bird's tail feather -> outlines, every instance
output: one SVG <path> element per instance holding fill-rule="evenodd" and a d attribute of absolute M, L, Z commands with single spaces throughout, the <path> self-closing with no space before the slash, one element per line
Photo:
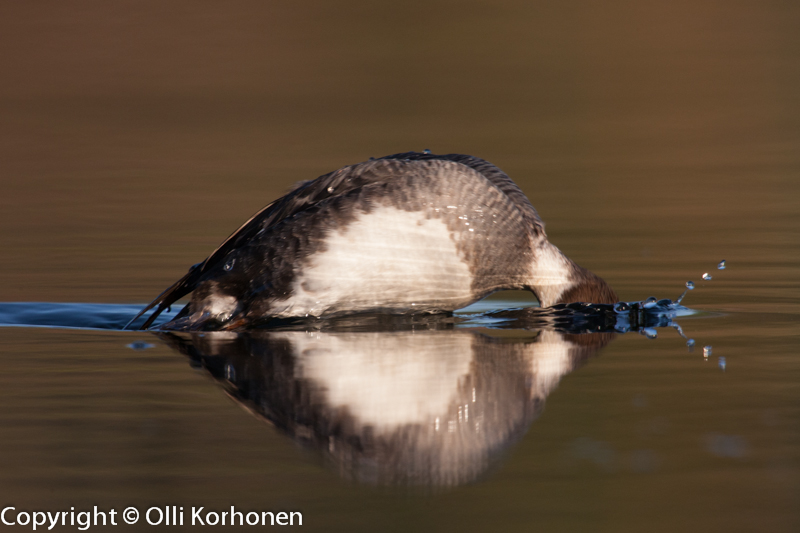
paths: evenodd
<path fill-rule="evenodd" d="M 138 329 L 142 330 L 149 328 L 158 316 L 166 309 L 179 299 L 194 290 L 196 281 L 194 275 L 202 263 L 195 265 L 182 277 L 156 297 L 153 301 L 138 313 L 123 329 L 126 329 L 148 311 L 157 306 L 156 309 Z"/>

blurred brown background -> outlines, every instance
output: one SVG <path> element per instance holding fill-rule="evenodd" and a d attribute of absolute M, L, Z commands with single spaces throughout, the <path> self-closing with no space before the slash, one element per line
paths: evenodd
<path fill-rule="evenodd" d="M 665 267 L 674 256 L 704 265 L 749 242 L 797 245 L 797 234 L 778 236 L 770 232 L 789 218 L 797 229 L 800 136 L 800 5 L 794 3 L 732 2 L 402 2 L 97 2 L 5 2 L 0 5 L 0 181 L 0 277 L 0 300 L 146 301 L 204 255 L 246 218 L 293 183 L 369 157 L 415 149 L 470 153 L 495 162 L 523 186 L 547 223 L 550 236 L 570 256 L 609 277 L 628 299 L 647 296 L 625 286 L 638 272 Z"/>
<path fill-rule="evenodd" d="M 17 506 L 162 505 L 175 501 L 265 509 L 302 508 L 318 530 L 408 530 L 410 525 L 441 530 L 662 531 L 792 531 L 798 525 L 797 325 L 800 297 L 800 3 L 775 1 L 547 2 L 500 1 L 360 2 L 155 1 L 0 1 L 0 301 L 147 302 L 289 185 L 373 156 L 421 149 L 475 154 L 496 163 L 521 185 L 544 218 L 551 240 L 573 259 L 603 276 L 628 300 L 677 296 L 688 278 L 699 283 L 686 305 L 726 313 L 683 323 L 699 349 L 690 355 L 676 333 L 653 342 L 627 334 L 559 386 L 542 417 L 498 469 L 479 483 L 446 494 L 406 496 L 351 485 L 228 401 L 217 387 L 161 344 L 143 354 L 126 348 L 134 334 L 3 328 L 1 484 Z M 569 453 L 574 443 L 588 440 L 618 452 L 620 471 L 607 471 Z M 748 447 L 741 458 L 719 457 L 707 452 L 709 434 L 739 437 Z M 651 474 L 635 473 L 623 461 L 639 449 L 658 459 Z M 725 258 L 730 268 L 703 286 L 698 277 Z M 704 342 L 715 346 L 710 364 L 698 353 Z M 718 356 L 729 358 L 725 374 L 717 367 Z"/>

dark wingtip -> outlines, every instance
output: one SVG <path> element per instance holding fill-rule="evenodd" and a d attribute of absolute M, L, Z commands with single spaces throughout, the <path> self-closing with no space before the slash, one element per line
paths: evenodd
<path fill-rule="evenodd" d="M 169 306 L 162 303 L 158 307 L 148 318 L 142 325 L 139 329 L 142 330 L 148 329 L 165 308 Z"/>
<path fill-rule="evenodd" d="M 164 293 L 144 308 L 123 327 L 122 330 L 126 330 L 137 320 L 157 304 Z M 139 330 L 143 330 L 148 328 L 159 314 L 168 306 L 161 304 L 151 316 L 146 320 L 142 326 L 135 329 Z"/>
<path fill-rule="evenodd" d="M 148 329 L 159 315 L 176 301 L 193 290 L 196 282 L 194 275 L 199 274 L 202 262 L 192 266 L 185 275 L 158 295 L 155 299 L 137 314 L 122 330 L 125 330 L 152 308 L 158 306 L 156 309 L 138 329 L 139 330 Z"/>

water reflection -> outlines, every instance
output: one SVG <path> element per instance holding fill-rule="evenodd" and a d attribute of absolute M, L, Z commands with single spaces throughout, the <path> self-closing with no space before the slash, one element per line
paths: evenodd
<path fill-rule="evenodd" d="M 574 370 L 620 334 L 635 332 L 654 339 L 657 328 L 670 327 L 683 334 L 674 319 L 692 312 L 666 299 L 650 298 L 641 302 L 622 302 L 612 305 L 575 303 L 544 308 L 511 308 L 507 301 L 488 311 L 479 306 L 450 315 L 355 315 L 326 320 L 306 319 L 276 321 L 267 329 L 238 332 L 171 332 L 154 329 L 151 333 L 190 359 L 192 366 L 206 369 L 231 397 L 258 417 L 269 421 L 289 437 L 320 451 L 341 475 L 364 483 L 451 486 L 476 480 L 526 432 L 563 376 Z M 1 303 L 0 325 L 119 330 L 138 307 L 100 304 Z M 604 447 L 579 443 L 574 456 L 605 465 L 609 459 Z M 154 344 L 139 338 L 125 345 L 136 352 L 153 348 Z M 635 462 L 644 472 L 652 462 L 643 455 Z"/>
<path fill-rule="evenodd" d="M 158 336 L 190 359 L 192 365 L 205 368 L 230 396 L 258 417 L 268 420 L 292 439 L 318 449 L 343 476 L 373 484 L 415 484 L 441 486 L 462 484 L 479 478 L 506 449 L 519 439 L 542 411 L 545 400 L 563 376 L 575 369 L 614 338 L 615 333 L 571 334 L 552 329 L 481 331 L 450 328 L 445 329 L 392 331 L 278 331 L 186 333 L 162 333 Z"/>

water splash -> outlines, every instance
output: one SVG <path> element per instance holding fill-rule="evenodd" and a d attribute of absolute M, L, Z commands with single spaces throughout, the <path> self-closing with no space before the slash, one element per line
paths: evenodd
<path fill-rule="evenodd" d="M 695 288 L 694 283 L 693 281 L 687 281 L 685 285 L 686 288 L 679 298 L 678 298 L 675 303 L 679 305 L 687 293 L 689 291 L 694 289 Z"/>
<path fill-rule="evenodd" d="M 658 335 L 657 330 L 654 328 L 643 328 L 641 332 L 644 335 L 649 339 L 656 339 Z"/>
<path fill-rule="evenodd" d="M 685 285 L 687 287 L 675 303 L 679 305 L 689 290 L 693 290 L 695 287 L 694 281 L 687 281 Z M 724 270 L 726 267 L 726 260 L 723 260 L 718 263 L 717 268 L 720 270 Z M 712 280 L 712 276 L 707 272 L 702 274 L 702 279 L 706 281 Z"/>
<path fill-rule="evenodd" d="M 678 323 L 674 322 L 671 325 L 677 332 L 682 338 L 689 340 L 687 336 L 684 333 L 681 327 Z"/>

